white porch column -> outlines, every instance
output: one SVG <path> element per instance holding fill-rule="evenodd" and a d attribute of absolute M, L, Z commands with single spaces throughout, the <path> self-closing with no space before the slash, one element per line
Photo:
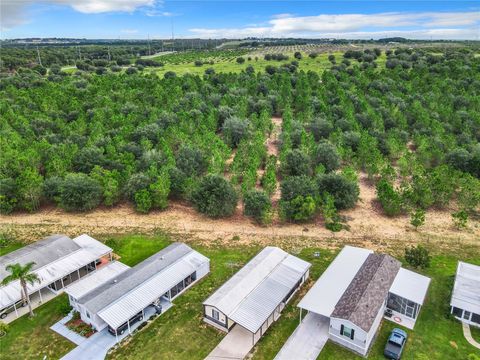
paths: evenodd
<path fill-rule="evenodd" d="M 302 321 L 302 308 L 300 308 L 300 325 Z"/>
<path fill-rule="evenodd" d="M 115 331 L 116 342 L 118 343 L 118 339 L 117 328 Z"/>
<path fill-rule="evenodd" d="M 64 286 L 63 277 L 59 280 L 61 280 L 62 288 L 63 290 Z"/>
<path fill-rule="evenodd" d="M 129 319 L 127 322 L 129 334 L 131 334 L 131 331 Z"/>
<path fill-rule="evenodd" d="M 17 310 L 15 302 L 14 305 L 13 303 L 15 313 L 17 318 L 19 317 L 18 311 Z"/>
<path fill-rule="evenodd" d="M 44 303 L 43 302 L 41 291 L 42 289 L 39 290 L 40 303 Z"/>
<path fill-rule="evenodd" d="M 77 269 L 78 279 L 80 279 L 81 278 L 79 269 Z"/>

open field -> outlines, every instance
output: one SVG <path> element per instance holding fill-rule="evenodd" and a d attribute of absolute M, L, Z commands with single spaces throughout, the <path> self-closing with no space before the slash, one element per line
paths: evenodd
<path fill-rule="evenodd" d="M 222 334 L 202 322 L 201 302 L 262 248 L 259 244 L 241 245 L 234 243 L 227 244 L 213 241 L 209 244 L 184 236 L 177 239 L 185 241 L 211 259 L 211 273 L 203 280 L 177 299 L 172 309 L 152 322 L 133 337 L 129 338 L 109 356 L 113 359 L 143 359 L 154 358 L 160 354 L 166 359 L 203 359 L 220 341 Z M 410 332 L 405 355 L 407 359 L 466 359 L 469 354 L 476 353 L 463 337 L 460 323 L 448 317 L 448 303 L 458 257 L 450 252 L 434 250 L 431 268 L 422 273 L 433 278 L 426 303 L 420 314 L 415 331 Z M 65 296 L 61 296 L 35 310 L 37 315 L 34 319 L 22 318 L 11 323 L 8 335 L 0 339 L 0 345 L 5 359 L 34 359 L 47 355 L 51 358 L 59 358 L 74 346 L 51 331 L 49 327 L 62 316 L 61 310 L 67 300 Z M 295 306 L 303 295 L 333 259 L 339 248 L 325 249 L 320 246 L 310 245 L 300 248 L 292 244 L 284 248 L 312 263 L 311 279 L 285 310 L 279 321 L 271 327 L 254 349 L 252 359 L 271 360 L 298 324 L 298 311 Z M 167 245 L 172 237 L 158 233 L 152 236 L 140 235 L 106 236 L 100 237 L 120 256 L 122 261 L 130 265 L 134 265 Z M 382 359 L 383 345 L 388 334 L 395 324 L 385 321 L 368 359 Z M 320 359 L 361 359 L 329 342 L 322 352 Z M 461 259 L 480 265 L 480 255 L 477 249 L 464 248 Z M 320 250 L 321 258 L 313 258 L 313 252 Z M 17 346 L 21 338 L 29 340 Z"/>

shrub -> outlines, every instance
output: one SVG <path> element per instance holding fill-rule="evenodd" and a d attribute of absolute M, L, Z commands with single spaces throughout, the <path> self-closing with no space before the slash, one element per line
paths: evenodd
<path fill-rule="evenodd" d="M 236 60 L 237 63 L 239 64 L 243 64 L 245 62 L 245 58 L 241 57 L 238 57 Z"/>
<path fill-rule="evenodd" d="M 176 162 L 178 169 L 182 171 L 187 177 L 194 176 L 198 176 L 203 174 L 207 170 L 208 164 L 206 160 L 204 155 L 200 149 L 183 146 L 179 151 L 176 158 Z"/>
<path fill-rule="evenodd" d="M 192 192 L 192 201 L 198 210 L 202 213 L 214 218 L 229 216 L 233 214 L 237 204 L 238 198 L 234 188 L 229 182 L 222 177 L 217 175 L 208 175 L 200 181 L 199 186 Z"/>
<path fill-rule="evenodd" d="M 323 118 L 316 118 L 310 123 L 309 127 L 316 141 L 318 141 L 321 139 L 326 139 L 329 137 L 333 130 L 333 125 L 327 120 Z"/>
<path fill-rule="evenodd" d="M 170 187 L 170 196 L 176 198 L 181 198 L 185 193 L 187 176 L 179 169 L 175 167 L 169 169 Z"/>
<path fill-rule="evenodd" d="M 452 213 L 452 219 L 456 228 L 460 230 L 461 229 L 467 228 L 468 214 L 466 211 L 462 210 L 459 211 L 454 213 Z"/>
<path fill-rule="evenodd" d="M 394 216 L 400 214 L 402 210 L 402 202 L 401 195 L 395 190 L 393 186 L 389 181 L 385 179 L 381 179 L 377 184 L 376 189 L 377 197 L 381 204 L 384 211 L 387 216 Z"/>
<path fill-rule="evenodd" d="M 152 207 L 153 204 L 150 192 L 145 189 L 144 189 L 137 191 L 134 196 L 135 210 L 141 213 L 148 213 Z"/>
<path fill-rule="evenodd" d="M 159 175 L 155 182 L 151 184 L 149 188 L 151 196 L 152 202 L 152 207 L 159 209 L 163 209 L 167 208 L 168 204 L 168 198 L 170 191 L 170 179 L 167 173 Z"/>
<path fill-rule="evenodd" d="M 73 167 L 75 171 L 79 172 L 88 173 L 97 165 L 102 166 L 104 162 L 103 150 L 99 148 L 95 147 L 87 147 L 82 149 L 81 149 L 73 160 Z"/>
<path fill-rule="evenodd" d="M 250 216 L 260 223 L 267 223 L 270 219 L 271 209 L 272 205 L 270 199 L 266 193 L 262 191 L 254 190 L 250 190 L 245 194 L 244 199 L 244 213 L 246 216 Z"/>
<path fill-rule="evenodd" d="M 16 184 L 14 179 L 10 178 L 6 178 L 4 179 L 0 179 L 0 214 L 9 214 L 14 210 L 16 205 L 18 201 L 18 197 Z"/>
<path fill-rule="evenodd" d="M 317 166 L 321 164 L 325 167 L 326 172 L 331 172 L 339 168 L 340 164 L 340 157 L 337 151 L 335 146 L 329 142 L 325 141 L 322 141 L 315 150 L 314 159 L 314 165 Z"/>
<path fill-rule="evenodd" d="M 294 57 L 299 60 L 302 59 L 302 55 L 301 53 L 297 51 L 297 52 L 294 53 Z"/>
<path fill-rule="evenodd" d="M 317 189 L 313 180 L 306 176 L 292 176 L 284 180 L 281 185 L 281 201 L 280 203 L 282 211 L 282 215 L 287 219 L 297 221 L 301 221 L 309 219 L 315 214 L 315 205 L 312 211 L 312 200 L 314 206 L 317 195 Z"/>
<path fill-rule="evenodd" d="M 137 173 L 132 175 L 131 175 L 128 181 L 127 182 L 125 189 L 125 193 L 128 198 L 133 201 L 135 198 L 135 194 L 139 191 L 145 189 L 147 189 L 151 183 L 152 182 L 149 176 L 143 173 Z"/>
<path fill-rule="evenodd" d="M 66 176 L 60 188 L 60 204 L 66 211 L 87 211 L 96 207 L 100 204 L 102 197 L 102 187 L 97 181 L 82 173 L 71 173 Z"/>
<path fill-rule="evenodd" d="M 321 208 L 323 217 L 324 217 L 325 225 L 327 229 L 333 232 L 337 232 L 342 229 L 342 225 L 340 222 L 340 218 L 338 215 L 335 205 L 333 196 L 327 193 L 325 193 L 323 197 L 322 202 Z"/>
<path fill-rule="evenodd" d="M 327 193 L 333 196 L 336 209 L 346 209 L 354 207 L 358 199 L 359 193 L 359 187 L 356 183 L 338 174 L 322 174 L 317 177 L 318 193 L 321 194 Z"/>
<path fill-rule="evenodd" d="M 244 137 L 246 137 L 248 133 L 249 121 L 247 120 L 243 120 L 237 117 L 232 116 L 226 119 L 223 125 L 222 130 L 224 138 L 227 144 L 231 147 L 236 147 Z"/>
<path fill-rule="evenodd" d="M 54 177 L 47 178 L 44 182 L 42 191 L 45 198 L 50 201 L 59 202 L 60 200 L 61 188 L 63 181 L 63 179 L 57 176 L 52 176 Z"/>
<path fill-rule="evenodd" d="M 421 209 L 417 209 L 411 213 L 411 215 L 410 224 L 415 227 L 416 230 L 417 228 L 425 224 L 425 210 Z"/>
<path fill-rule="evenodd" d="M 287 152 L 285 159 L 282 164 L 282 171 L 285 176 L 295 176 L 310 175 L 311 173 L 310 159 L 308 155 L 303 152 L 299 149 L 295 149 Z"/>
<path fill-rule="evenodd" d="M 415 248 L 414 246 L 405 249 L 405 259 L 412 267 L 419 268 L 427 268 L 430 266 L 430 262 L 431 258 L 428 250 L 421 245 L 417 245 Z"/>
<path fill-rule="evenodd" d="M 200 60 L 195 60 L 194 65 L 198 67 L 199 67 L 203 66 L 203 62 Z"/>

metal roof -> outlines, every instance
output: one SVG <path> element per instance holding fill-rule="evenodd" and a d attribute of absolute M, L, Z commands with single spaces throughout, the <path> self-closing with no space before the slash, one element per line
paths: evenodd
<path fill-rule="evenodd" d="M 298 307 L 302 308 L 327 317 L 330 317 L 334 310 L 336 305 L 348 287 L 367 258 L 374 251 L 350 246 L 345 246 L 299 303 Z"/>
<path fill-rule="evenodd" d="M 205 305 L 214 306 L 238 324 L 250 331 L 255 333 L 273 312 L 309 268 L 311 264 L 287 253 L 276 247 L 266 247 L 249 262 L 204 302 Z"/>
<path fill-rule="evenodd" d="M 28 284 L 27 289 L 28 293 L 31 294 L 94 261 L 100 257 L 109 253 L 113 250 L 92 238 L 84 239 L 83 243 L 88 249 L 83 248 L 73 240 L 67 237 L 61 237 L 50 239 L 41 246 L 37 247 L 32 251 L 29 244 L 30 251 L 20 252 L 21 256 L 15 259 L 33 258 L 32 254 L 38 256 L 46 251 L 46 258 L 52 261 L 39 268 L 37 268 L 33 271 L 39 277 L 40 283 L 36 282 L 32 285 Z M 9 306 L 21 299 L 21 289 L 19 281 L 14 281 L 4 286 L 0 287 L 0 309 Z M 54 244 L 59 244 L 62 250 L 62 253 L 66 252 L 65 249 L 76 249 L 59 258 L 57 252 L 50 247 Z M 56 253 L 55 257 L 49 255 L 45 248 Z M 75 245 L 70 247 L 69 242 Z"/>
<path fill-rule="evenodd" d="M 401 267 L 389 291 L 390 293 L 394 294 L 421 305 L 423 305 L 428 289 L 431 279 L 427 277 L 412 271 L 402 268 Z"/>
<path fill-rule="evenodd" d="M 92 300 L 99 298 L 104 298 L 109 299 L 109 303 L 96 313 L 111 327 L 116 328 L 163 295 L 169 290 L 195 271 L 204 264 L 210 261 L 209 259 L 184 244 L 179 243 L 175 243 L 145 261 L 147 262 L 147 268 L 158 268 L 153 272 L 143 269 L 142 263 L 126 271 L 121 274 L 122 280 L 116 283 L 109 282 L 111 286 L 107 288 L 93 299 L 85 304 L 88 310 L 91 310 Z M 112 294 L 118 295 L 118 289 L 126 290 L 119 296 L 112 296 Z M 149 276 L 137 276 L 140 272 Z"/>
<path fill-rule="evenodd" d="M 457 268 L 457 269 L 451 302 L 451 306 L 453 306 L 476 314 L 480 314 L 480 266 L 463 262 L 459 262 Z"/>
<path fill-rule="evenodd" d="M 380 309 L 384 304 L 391 286 L 400 268 L 401 264 L 399 261 L 386 254 L 378 254 L 372 253 L 368 257 L 336 305 L 331 317 L 348 320 L 368 333 L 375 320 Z"/>
<path fill-rule="evenodd" d="M 121 273 L 125 271 L 130 268 L 130 267 L 118 261 L 114 261 L 106 264 L 96 271 L 85 276 L 81 279 L 77 281 L 66 287 L 65 292 L 74 298 L 78 299 L 117 276 Z"/>
<path fill-rule="evenodd" d="M 10 274 L 5 268 L 10 264 L 21 263 L 19 264 L 24 265 L 30 262 L 34 262 L 33 270 L 38 269 L 59 259 L 80 249 L 79 245 L 68 237 L 64 235 L 53 235 L 23 247 L 0 257 L 0 281 Z"/>

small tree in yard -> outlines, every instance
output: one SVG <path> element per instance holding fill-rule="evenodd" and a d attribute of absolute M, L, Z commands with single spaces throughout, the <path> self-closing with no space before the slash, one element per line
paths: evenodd
<path fill-rule="evenodd" d="M 288 204 L 288 213 L 289 213 L 288 217 L 295 221 L 299 221 L 300 222 L 310 220 L 315 214 L 316 209 L 316 205 L 314 199 L 310 196 L 302 197 L 304 196 L 298 196 L 292 200 Z"/>
<path fill-rule="evenodd" d="M 399 214 L 402 210 L 402 200 L 400 194 L 395 190 L 393 186 L 389 181 L 385 179 L 381 179 L 377 184 L 376 188 L 377 196 L 387 216 L 394 216 Z"/>
<path fill-rule="evenodd" d="M 214 218 L 229 216 L 233 214 L 237 205 L 238 197 L 232 184 L 222 177 L 217 175 L 208 175 L 202 179 L 198 187 L 192 192 L 192 201 L 198 210 L 202 213 Z"/>
<path fill-rule="evenodd" d="M 245 62 L 245 58 L 241 57 L 238 57 L 236 60 L 237 63 L 239 64 L 243 64 Z"/>
<path fill-rule="evenodd" d="M 414 246 L 405 249 L 405 259 L 407 263 L 416 268 L 427 268 L 430 266 L 430 262 L 431 258 L 428 250 L 421 245 L 417 245 L 415 248 Z"/>
<path fill-rule="evenodd" d="M 265 224 L 269 222 L 271 217 L 271 209 L 272 207 L 270 199 L 266 193 L 262 191 L 255 190 L 251 190 L 245 194 L 244 201 L 244 214 L 247 216 L 252 216 L 257 222 Z"/>
<path fill-rule="evenodd" d="M 102 187 L 98 182 L 87 175 L 82 173 L 73 173 L 67 175 L 64 181 L 62 182 L 60 190 L 60 203 L 62 207 L 68 211 L 87 211 L 94 208 L 100 204 L 102 197 Z"/>
<path fill-rule="evenodd" d="M 323 199 L 321 208 L 325 223 L 326 228 L 333 232 L 337 232 L 342 229 L 342 225 L 339 220 L 341 220 L 337 212 L 334 202 L 334 197 L 327 193 L 323 193 Z"/>
<path fill-rule="evenodd" d="M 5 269 L 11 273 L 11 274 L 6 277 L 2 280 L 2 286 L 14 281 L 18 280 L 20 282 L 21 292 L 21 297 L 23 301 L 24 305 L 28 303 L 30 316 L 33 317 L 34 315 L 31 305 L 30 298 L 27 289 L 27 284 L 33 285 L 36 282 L 40 283 L 40 280 L 37 274 L 30 272 L 35 264 L 34 262 L 29 262 L 23 266 L 19 263 L 11 264 L 7 265 Z"/>
<path fill-rule="evenodd" d="M 415 227 L 416 230 L 425 223 L 425 210 L 421 209 L 417 209 L 411 213 L 411 215 L 410 224 Z"/>
<path fill-rule="evenodd" d="M 452 219 L 454 223 L 455 226 L 458 230 L 463 229 L 467 227 L 468 215 L 466 211 L 464 210 L 460 210 L 460 211 L 453 213 L 452 214 Z"/>

